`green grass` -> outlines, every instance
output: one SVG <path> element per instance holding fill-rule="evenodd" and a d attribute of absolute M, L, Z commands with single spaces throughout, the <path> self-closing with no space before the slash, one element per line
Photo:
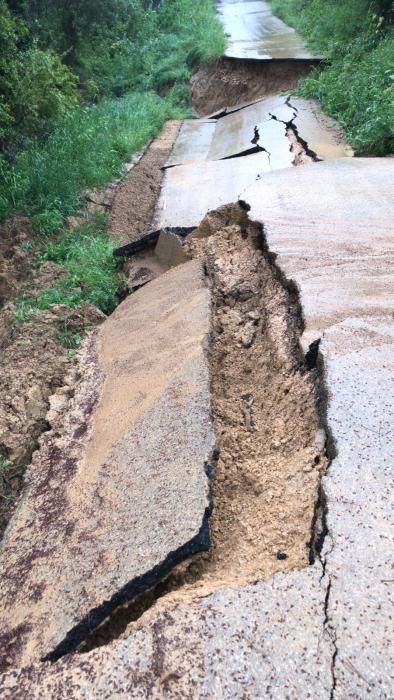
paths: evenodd
<path fill-rule="evenodd" d="M 81 84 L 84 90 L 102 98 L 97 104 L 85 105 L 66 113 L 47 137 L 28 141 L 25 149 L 14 158 L 12 164 L 0 156 L 0 221 L 16 210 L 31 216 L 37 235 L 36 247 L 41 251 L 38 263 L 48 260 L 64 266 L 68 273 L 66 277 L 37 297 L 18 299 L 16 321 L 22 322 L 30 317 L 36 309 L 47 309 L 56 304 L 64 304 L 72 308 L 89 301 L 108 315 L 117 306 L 120 281 L 117 266 L 112 254 L 113 246 L 103 221 L 92 219 L 71 233 L 64 226 L 66 217 L 80 212 L 84 204 L 83 190 L 101 186 L 123 173 L 125 161 L 157 134 L 168 119 L 180 119 L 191 115 L 191 92 L 188 82 L 193 70 L 203 61 L 223 53 L 225 46 L 223 30 L 216 16 L 213 0 L 166 0 L 157 12 L 140 2 L 134 3 L 137 23 L 130 35 L 120 29 L 118 41 L 101 39 L 99 52 L 85 40 L 78 58 Z M 65 331 L 62 343 L 71 348 L 76 341 Z"/>
<path fill-rule="evenodd" d="M 347 137 L 358 155 L 383 155 L 393 152 L 394 144 L 394 42 L 392 30 L 377 9 L 373 12 L 371 0 L 344 0 L 340 5 L 334 0 L 270 0 L 273 11 L 302 33 L 312 50 L 325 53 L 327 61 L 300 84 L 299 92 L 306 97 L 317 98 L 325 111 L 336 119 L 344 127 Z"/>
<path fill-rule="evenodd" d="M 82 108 L 65 118 L 57 127 L 45 142 L 37 141 L 31 144 L 27 151 L 19 155 L 13 167 L 0 160 L 0 218 L 5 218 L 13 209 L 21 210 L 34 217 L 34 223 L 39 231 L 50 234 L 61 228 L 65 216 L 75 213 L 81 205 L 81 196 L 83 189 L 102 185 L 122 173 L 123 162 L 155 135 L 167 119 L 181 117 L 185 110 L 175 104 L 171 93 L 163 98 L 151 92 L 146 94 L 137 93 L 120 98 L 107 100 L 96 106 Z"/>
<path fill-rule="evenodd" d="M 112 313 L 118 302 L 118 294 L 121 282 L 118 272 L 119 261 L 113 255 L 114 244 L 108 235 L 106 229 L 105 217 L 96 216 L 77 227 L 71 232 L 66 232 L 59 236 L 57 240 L 50 240 L 46 242 L 36 263 L 41 264 L 46 261 L 51 261 L 64 267 L 68 274 L 53 286 L 45 290 L 36 298 L 22 298 L 17 301 L 16 319 L 20 322 L 27 320 L 37 309 L 43 310 L 48 309 L 55 304 L 61 304 L 74 308 L 85 302 L 90 302 L 107 314 Z M 72 342 L 65 332 L 64 341 Z"/>
<path fill-rule="evenodd" d="M 118 41 L 102 39 L 99 52 L 85 40 L 83 52 L 79 57 L 82 84 L 94 84 L 101 95 L 126 94 L 122 97 L 105 99 L 96 105 L 80 107 L 66 114 L 47 138 L 30 142 L 25 151 L 19 154 L 11 165 L 0 156 L 0 221 L 17 209 L 34 217 L 33 221 L 39 232 L 50 234 L 61 229 L 65 216 L 76 213 L 80 205 L 83 189 L 102 185 L 122 173 L 122 163 L 157 133 L 167 119 L 191 116 L 191 95 L 187 80 L 199 63 L 223 52 L 225 45 L 224 33 L 215 13 L 213 0 L 167 0 L 157 12 L 137 2 L 135 6 L 142 16 L 136 15 L 137 24 L 133 36 L 120 32 Z"/>

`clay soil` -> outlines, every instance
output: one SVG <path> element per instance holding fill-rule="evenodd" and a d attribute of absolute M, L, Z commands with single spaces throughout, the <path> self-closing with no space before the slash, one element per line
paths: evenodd
<path fill-rule="evenodd" d="M 64 346 L 64 334 L 78 334 L 82 337 L 86 331 L 102 321 L 106 316 L 89 303 L 74 310 L 62 305 L 55 305 L 49 310 L 37 310 L 23 322 L 18 321 L 15 298 L 33 298 L 67 274 L 61 266 L 46 262 L 38 269 L 34 267 L 34 233 L 28 218 L 16 215 L 0 226 L 1 293 L 0 328 L 0 538 L 11 514 L 17 496 L 22 488 L 24 471 L 38 445 L 39 436 L 48 428 L 46 420 L 50 397 L 64 382 L 65 375 L 77 361 L 77 354 Z"/>
<path fill-rule="evenodd" d="M 275 572 L 300 568 L 309 564 L 311 531 L 320 478 L 325 466 L 320 422 L 317 411 L 315 374 L 306 370 L 298 342 L 302 325 L 296 290 L 284 282 L 265 249 L 264 238 L 260 224 L 249 221 L 245 211 L 235 204 L 208 215 L 188 241 L 191 254 L 205 257 L 208 279 L 213 291 L 212 402 L 215 430 L 220 449 L 220 456 L 213 482 L 213 513 L 211 521 L 212 551 L 195 559 L 183 577 L 186 585 L 204 591 L 235 584 L 239 585 L 271 577 Z"/>
<path fill-rule="evenodd" d="M 295 88 L 300 79 L 307 76 L 316 62 L 310 61 L 257 61 L 238 59 L 221 58 L 201 67 L 191 80 L 193 105 L 198 115 L 203 116 L 209 115 L 226 107 L 231 107 L 246 102 L 250 102 L 266 96 L 288 91 Z"/>

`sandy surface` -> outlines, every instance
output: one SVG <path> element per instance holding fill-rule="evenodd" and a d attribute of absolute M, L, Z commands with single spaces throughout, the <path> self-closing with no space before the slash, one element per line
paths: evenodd
<path fill-rule="evenodd" d="M 160 192 L 163 175 L 162 168 L 170 153 L 175 139 L 178 133 L 180 122 L 176 121 L 168 121 L 159 136 L 153 141 L 140 161 L 131 171 L 125 180 L 117 188 L 111 211 L 110 229 L 119 246 L 137 240 L 146 234 L 149 230 L 157 200 Z"/>

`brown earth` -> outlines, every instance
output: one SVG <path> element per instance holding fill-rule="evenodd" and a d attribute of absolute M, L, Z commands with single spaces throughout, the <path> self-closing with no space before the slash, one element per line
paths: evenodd
<path fill-rule="evenodd" d="M 74 310 L 62 305 L 56 305 L 46 311 L 36 311 L 28 320 L 21 324 L 15 322 L 15 306 L 10 302 L 0 313 L 0 323 L 8 324 L 8 333 L 1 346 L 0 371 L 0 537 L 8 521 L 15 498 L 22 486 L 24 471 L 38 445 L 38 439 L 42 432 L 48 429 L 46 418 L 49 405 L 49 398 L 59 387 L 63 386 L 65 376 L 72 366 L 77 364 L 76 352 L 65 348 L 61 340 L 65 333 L 71 334 L 76 333 L 82 338 L 87 329 L 95 326 L 105 318 L 104 314 L 91 304 L 85 304 Z M 6 466 L 4 460 L 12 463 Z"/>
<path fill-rule="evenodd" d="M 34 232 L 29 218 L 21 215 L 16 215 L 11 217 L 0 225 L 0 306 L 3 305 L 18 294 L 21 287 L 32 274 L 32 263 L 34 256 L 33 242 L 34 240 Z"/>
<path fill-rule="evenodd" d="M 63 305 L 55 305 L 48 310 L 37 310 L 22 322 L 18 320 L 17 307 L 13 301 L 6 301 L 0 312 L 0 538 L 9 519 L 15 499 L 22 487 L 24 471 L 38 445 L 38 438 L 47 428 L 46 416 L 49 405 L 49 397 L 63 385 L 65 374 L 77 361 L 76 353 L 66 347 L 68 338 L 75 337 L 81 340 L 87 329 L 94 327 L 104 319 L 105 315 L 91 304 L 85 304 L 77 309 L 71 309 Z M 2 263 L 10 261 L 3 278 L 8 284 L 7 298 L 35 298 L 45 289 L 50 287 L 68 273 L 62 267 L 48 261 L 38 268 L 34 268 L 34 235 L 29 220 L 25 217 L 14 217 L 3 224 L 3 229 L 10 232 L 9 238 L 3 238 Z M 30 244 L 21 248 L 24 242 Z"/>
<path fill-rule="evenodd" d="M 163 175 L 162 167 L 167 159 L 179 130 L 180 122 L 172 120 L 167 122 L 158 138 L 153 141 L 139 162 L 131 171 L 124 181 L 117 188 L 112 205 L 110 228 L 112 234 L 120 246 L 129 242 L 138 240 L 149 231 L 158 197 L 160 192 Z"/>
<path fill-rule="evenodd" d="M 193 107 L 200 116 L 209 115 L 221 109 L 261 98 L 270 95 L 288 91 L 295 88 L 300 79 L 307 76 L 316 62 L 312 61 L 257 61 L 238 59 L 220 58 L 201 67 L 191 80 Z"/>
<path fill-rule="evenodd" d="M 311 555 L 312 529 L 321 476 L 328 464 L 324 452 L 324 432 L 318 413 L 319 384 L 315 370 L 306 370 L 299 343 L 302 321 L 296 289 L 282 278 L 265 247 L 264 235 L 260 224 L 249 221 L 246 212 L 238 205 L 230 205 L 208 214 L 199 227 L 189 238 L 185 246 L 190 255 L 203 258 L 213 296 L 211 350 L 211 390 L 214 426 L 220 455 L 212 486 L 213 510 L 210 525 L 213 548 L 207 553 L 197 555 L 175 569 L 166 582 L 119 610 L 83 644 L 83 652 L 105 643 L 124 632 L 129 622 L 138 627 L 145 623 L 152 605 L 167 606 L 179 601 L 207 595 L 218 589 L 268 579 L 276 572 L 298 569 L 308 565 Z"/>

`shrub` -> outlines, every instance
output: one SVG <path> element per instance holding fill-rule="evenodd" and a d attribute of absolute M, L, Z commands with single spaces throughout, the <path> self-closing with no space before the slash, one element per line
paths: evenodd
<path fill-rule="evenodd" d="M 15 120 L 20 130 L 26 135 L 41 135 L 47 133 L 57 121 L 68 113 L 76 109 L 78 104 L 77 81 L 76 76 L 64 65 L 56 54 L 50 51 L 43 51 L 34 47 L 23 53 L 20 64 L 20 75 L 15 94 Z"/>
<path fill-rule="evenodd" d="M 319 99 L 324 110 L 336 119 L 344 128 L 348 138 L 357 153 L 366 154 L 384 155 L 393 151 L 394 97 L 393 90 L 394 68 L 394 39 L 389 25 L 392 18 L 391 3 L 385 0 L 344 0 L 340 4 L 335 0 L 270 0 L 274 11 L 303 33 L 312 49 L 326 54 L 328 60 L 300 85 L 299 92 L 305 96 Z"/>

